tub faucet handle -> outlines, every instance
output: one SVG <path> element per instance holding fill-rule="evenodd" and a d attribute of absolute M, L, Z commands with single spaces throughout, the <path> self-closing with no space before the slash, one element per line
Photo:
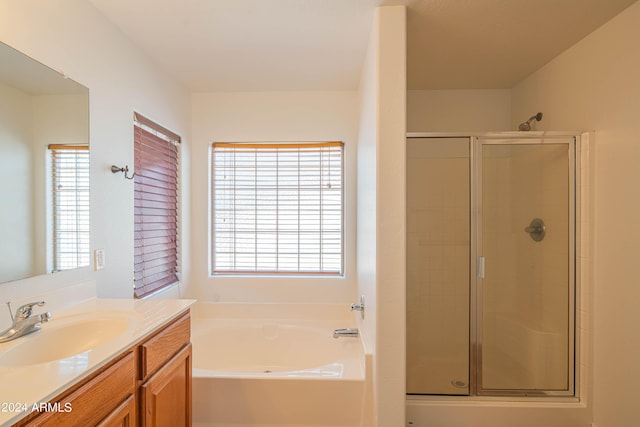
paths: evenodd
<path fill-rule="evenodd" d="M 358 303 L 352 303 L 350 307 L 351 307 L 351 311 L 363 311 L 364 309 L 364 295 L 361 295 L 360 300 Z"/>
<path fill-rule="evenodd" d="M 364 318 L 364 310 L 365 308 L 364 295 L 360 295 L 360 301 L 357 303 L 352 303 L 350 307 L 351 311 L 360 311 L 361 313 L 361 317 Z"/>

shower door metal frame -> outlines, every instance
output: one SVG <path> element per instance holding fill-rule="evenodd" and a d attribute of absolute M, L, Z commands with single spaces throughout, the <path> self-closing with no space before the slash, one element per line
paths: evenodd
<path fill-rule="evenodd" d="M 577 397 L 576 378 L 578 371 L 576 364 L 576 313 L 578 284 L 576 270 L 576 254 L 578 230 L 579 204 L 578 193 L 580 174 L 579 164 L 580 152 L 579 135 L 562 133 L 524 134 L 520 133 L 499 133 L 470 137 L 470 164 L 472 169 L 470 175 L 470 202 L 471 206 L 470 219 L 471 242 L 470 267 L 470 331 L 469 396 L 556 397 Z M 482 240 L 482 145 L 537 145 L 541 144 L 568 144 L 569 216 L 568 245 L 569 249 L 568 262 L 569 303 L 568 312 L 568 388 L 564 390 L 496 389 L 482 389 L 482 333 L 483 321 L 482 314 L 483 282 L 479 274 L 481 269 L 479 263 Z"/>
<path fill-rule="evenodd" d="M 478 361 L 479 349 L 477 332 L 479 322 L 477 281 L 477 277 L 479 272 L 478 265 L 478 227 L 481 222 L 479 219 L 481 212 L 479 209 L 481 205 L 481 199 L 476 188 L 479 171 L 482 163 L 477 160 L 478 150 L 478 137 L 473 136 L 469 138 L 470 171 L 469 176 L 470 181 L 469 186 L 470 191 L 469 198 L 470 205 L 469 220 L 470 239 L 469 294 L 470 299 L 469 304 L 470 311 L 469 316 L 469 390 L 469 396 L 477 396 L 478 384 L 478 377 L 477 375 L 479 366 Z"/>
<path fill-rule="evenodd" d="M 469 292 L 469 387 L 467 396 L 459 396 L 464 398 L 477 396 L 491 398 L 507 397 L 516 399 L 534 397 L 554 399 L 580 398 L 579 381 L 580 376 L 579 353 L 581 332 L 579 334 L 580 322 L 576 309 L 580 306 L 581 293 L 580 272 L 577 256 L 582 232 L 580 219 L 582 162 L 581 134 L 577 132 L 533 132 L 454 133 L 450 132 L 407 132 L 407 138 L 469 138 L 470 173 L 469 177 L 470 183 L 470 208 L 469 219 L 470 223 Z M 481 343 L 477 332 L 482 325 L 478 310 L 480 306 L 482 295 L 478 290 L 482 285 L 477 278 L 479 244 L 481 239 L 479 227 L 481 223 L 481 162 L 478 158 L 481 144 L 491 140 L 496 144 L 509 142 L 531 143 L 537 140 L 543 143 L 558 143 L 561 138 L 572 147 L 569 160 L 569 214 L 571 220 L 569 224 L 569 278 L 570 284 L 568 329 L 570 336 L 568 340 L 569 350 L 568 364 L 569 382 L 568 390 L 558 391 L 528 390 L 480 390 L 477 374 L 481 374 L 478 348 Z M 573 138 L 573 143 L 566 141 Z"/>

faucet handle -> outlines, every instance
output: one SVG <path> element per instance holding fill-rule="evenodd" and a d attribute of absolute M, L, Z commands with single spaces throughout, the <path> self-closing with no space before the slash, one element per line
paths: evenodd
<path fill-rule="evenodd" d="M 365 306 L 364 295 L 361 295 L 358 303 L 352 303 L 350 307 L 351 311 L 360 311 L 361 317 L 363 320 L 364 318 L 364 314 Z"/>
<path fill-rule="evenodd" d="M 359 311 L 363 311 L 365 307 L 364 299 L 364 295 L 361 295 L 358 303 L 352 303 L 350 307 L 351 311 L 355 311 L 353 310 Z"/>
<path fill-rule="evenodd" d="M 32 313 L 33 306 L 41 306 L 45 305 L 45 301 L 35 301 L 37 302 L 33 302 L 25 304 L 19 307 L 16 311 L 15 318 L 16 320 L 25 319 L 30 317 Z"/>

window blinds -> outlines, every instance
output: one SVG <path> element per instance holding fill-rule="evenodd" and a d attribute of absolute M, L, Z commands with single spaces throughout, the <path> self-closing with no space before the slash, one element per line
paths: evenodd
<path fill-rule="evenodd" d="M 90 264 L 90 222 L 89 201 L 90 197 L 89 178 L 89 147 L 85 145 L 48 145 L 51 156 L 52 210 L 53 226 L 53 271 L 72 269 Z"/>
<path fill-rule="evenodd" d="M 178 229 L 177 225 L 178 213 L 178 149 L 179 137 L 169 132 L 163 132 L 164 128 L 157 126 L 138 115 L 134 130 L 134 164 L 135 168 L 134 187 L 134 295 L 140 298 L 157 291 L 178 281 L 177 275 L 178 267 Z"/>
<path fill-rule="evenodd" d="M 343 142 L 317 143 L 214 143 L 212 159 L 212 244 L 212 272 L 219 274 L 280 274 L 343 275 Z"/>

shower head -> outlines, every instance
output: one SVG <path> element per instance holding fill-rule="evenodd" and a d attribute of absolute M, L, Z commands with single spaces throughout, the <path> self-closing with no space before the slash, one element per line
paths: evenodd
<path fill-rule="evenodd" d="M 530 117 L 527 121 L 520 124 L 518 128 L 519 131 L 530 131 L 531 129 L 531 124 L 530 124 L 534 119 L 537 121 L 541 121 L 543 115 L 540 111 L 535 115 Z"/>

